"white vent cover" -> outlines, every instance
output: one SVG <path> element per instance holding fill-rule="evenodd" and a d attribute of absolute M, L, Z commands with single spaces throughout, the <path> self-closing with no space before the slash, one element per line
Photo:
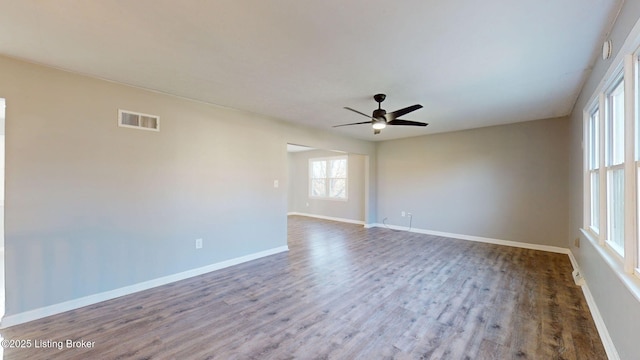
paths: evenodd
<path fill-rule="evenodd" d="M 118 114 L 118 126 L 123 127 L 134 128 L 146 130 L 159 131 L 160 120 L 159 116 L 146 114 L 119 109 Z"/>

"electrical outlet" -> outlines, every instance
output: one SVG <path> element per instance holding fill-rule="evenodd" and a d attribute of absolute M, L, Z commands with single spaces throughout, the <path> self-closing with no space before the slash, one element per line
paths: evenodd
<path fill-rule="evenodd" d="M 581 247 L 580 246 L 580 238 L 578 237 L 574 239 L 574 246 L 577 248 Z"/>
<path fill-rule="evenodd" d="M 279 180 L 274 180 L 274 184 L 273 182 L 274 188 L 278 188 L 279 186 Z"/>
<path fill-rule="evenodd" d="M 405 217 L 406 216 L 406 212 L 404 211 L 402 211 L 401 214 L 402 217 Z"/>
<path fill-rule="evenodd" d="M 201 238 L 199 238 L 195 240 L 195 248 L 197 249 L 201 249 L 203 246 L 203 239 Z"/>

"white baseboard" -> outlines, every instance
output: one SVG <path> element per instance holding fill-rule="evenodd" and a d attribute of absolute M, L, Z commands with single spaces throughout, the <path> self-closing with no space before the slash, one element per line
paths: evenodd
<path fill-rule="evenodd" d="M 577 260 L 573 254 L 569 249 L 566 250 L 569 250 L 568 253 L 570 261 L 574 270 L 579 270 L 579 268 Z"/>
<path fill-rule="evenodd" d="M 585 280 L 581 287 L 593 319 L 609 360 L 620 360 L 620 357 L 610 336 L 608 330 L 596 304 L 595 300 L 592 295 Z"/>
<path fill-rule="evenodd" d="M 569 254 L 570 252 L 568 248 L 563 248 L 554 246 L 546 245 L 533 244 L 507 240 L 496 239 L 470 235 L 451 233 L 415 228 L 408 229 L 410 228 L 393 225 L 388 225 L 376 223 L 371 227 L 387 227 L 394 230 L 406 231 L 430 235 L 452 238 L 471 241 L 507 246 L 558 253 L 565 254 Z"/>
<path fill-rule="evenodd" d="M 309 217 L 321 219 L 346 223 L 356 224 L 361 225 L 365 225 L 364 221 L 355 220 L 343 218 L 333 217 L 313 214 L 296 212 L 290 212 L 286 214 L 288 215 L 292 215 Z"/>
<path fill-rule="evenodd" d="M 482 237 L 436 231 L 404 227 L 392 225 L 388 225 L 376 223 L 369 227 L 386 227 L 395 230 L 406 231 L 424 234 L 486 243 L 530 249 L 556 253 L 567 254 L 574 270 L 580 271 L 577 260 L 569 248 L 563 248 L 554 246 L 534 244 Z M 595 301 L 589 289 L 585 279 L 583 278 L 581 287 L 598 332 L 609 360 L 620 360 L 619 355 L 611 338 Z"/>
<path fill-rule="evenodd" d="M 163 285 L 197 276 L 228 267 L 264 257 L 283 252 L 288 251 L 288 245 L 279 247 L 243 256 L 198 268 L 171 275 L 104 292 L 56 304 L 4 317 L 0 324 L 0 328 L 2 329 L 57 314 L 76 309 L 101 302 Z"/>

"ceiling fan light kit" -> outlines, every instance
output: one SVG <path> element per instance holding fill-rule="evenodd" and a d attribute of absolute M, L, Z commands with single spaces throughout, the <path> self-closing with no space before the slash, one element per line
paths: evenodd
<path fill-rule="evenodd" d="M 429 125 L 425 123 L 408 120 L 398 119 L 402 116 L 419 109 L 423 106 L 418 104 L 387 113 L 386 110 L 381 108 L 381 104 L 386 98 L 386 94 L 377 94 L 372 97 L 378 104 L 378 109 L 374 110 L 371 116 L 357 110 L 347 107 L 343 107 L 346 109 L 371 119 L 370 121 L 337 125 L 332 127 L 336 127 L 365 124 L 371 124 L 374 130 L 374 135 L 379 134 L 381 129 L 383 129 L 388 125 L 422 126 L 423 127 Z"/>
<path fill-rule="evenodd" d="M 372 125 L 373 129 L 379 129 L 377 130 L 384 129 L 386 126 L 386 122 L 378 120 L 374 122 L 373 123 Z"/>

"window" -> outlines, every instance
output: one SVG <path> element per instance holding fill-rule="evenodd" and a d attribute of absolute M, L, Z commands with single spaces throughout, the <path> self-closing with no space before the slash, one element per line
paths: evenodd
<path fill-rule="evenodd" d="M 346 156 L 323 158 L 313 158 L 309 160 L 309 196 L 312 198 L 328 199 L 347 200 L 347 185 L 348 177 L 347 175 L 348 161 Z"/>
<path fill-rule="evenodd" d="M 584 112 L 584 227 L 596 237 L 606 260 L 611 255 L 614 262 L 620 262 L 625 273 L 640 275 L 640 182 L 640 122 L 638 104 L 640 104 L 640 76 L 638 70 L 640 66 L 640 35 L 634 49 L 621 50 L 620 54 L 601 82 Z"/>
<path fill-rule="evenodd" d="M 607 95 L 606 105 L 607 111 L 605 118 L 605 153 L 607 192 L 607 243 L 617 252 L 622 256 L 624 253 L 624 133 L 625 122 L 624 109 L 624 80 L 620 79 L 615 84 Z"/>
<path fill-rule="evenodd" d="M 637 26 L 621 46 L 618 53 L 598 85 L 584 109 L 584 171 L 583 175 L 584 203 L 583 233 L 591 240 L 598 243 L 596 248 L 603 258 L 618 274 L 623 281 L 636 295 L 640 297 L 640 287 L 637 282 L 640 275 L 640 26 Z M 633 280 L 630 274 L 637 275 Z"/>

